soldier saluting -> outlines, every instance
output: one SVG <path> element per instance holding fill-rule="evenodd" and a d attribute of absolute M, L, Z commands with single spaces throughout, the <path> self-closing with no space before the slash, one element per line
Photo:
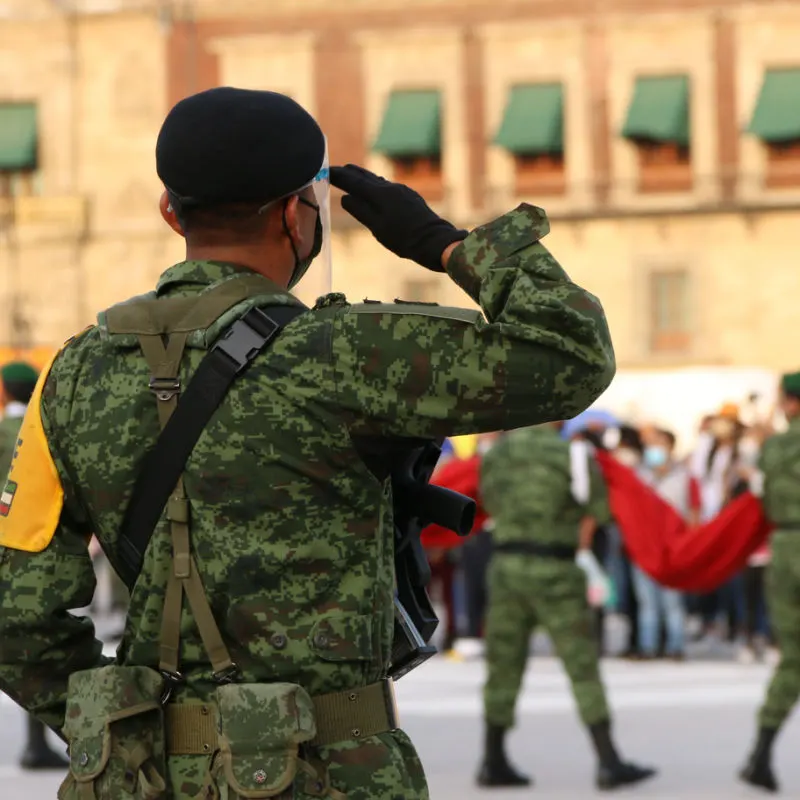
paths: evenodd
<path fill-rule="evenodd" d="M 220 87 L 182 100 L 167 115 L 156 148 L 157 171 L 165 187 L 160 206 L 164 221 L 186 241 L 186 260 L 165 270 L 153 292 L 101 312 L 96 324 L 66 344 L 41 377 L 23 426 L 23 444 L 11 476 L 17 488 L 9 514 L 0 524 L 0 687 L 70 743 L 71 766 L 61 798 L 196 797 L 348 796 L 349 800 L 428 797 L 425 775 L 412 745 L 395 720 L 387 675 L 392 656 L 394 563 L 389 479 L 366 466 L 352 442 L 360 435 L 432 437 L 490 431 L 576 415 L 601 394 L 614 376 L 614 356 L 604 313 L 597 299 L 574 284 L 540 241 L 550 229 L 544 212 L 527 204 L 469 233 L 438 217 L 414 191 L 351 165 L 330 170 L 330 181 L 345 192 L 342 205 L 390 251 L 450 277 L 481 305 L 483 312 L 410 304 L 348 303 L 343 295 L 328 295 L 306 310 L 290 292 L 328 242 L 326 140 L 314 119 L 288 96 Z M 215 390 L 208 376 L 231 378 L 236 375 L 193 448 L 135 570 L 125 633 L 114 661 L 104 658 L 91 621 L 67 613 L 88 603 L 95 585 L 86 540 L 94 532 L 115 569 L 130 576 L 130 522 L 150 500 L 135 488 L 158 479 L 175 456 L 158 445 Z M 203 369 L 204 392 L 193 390 Z"/>

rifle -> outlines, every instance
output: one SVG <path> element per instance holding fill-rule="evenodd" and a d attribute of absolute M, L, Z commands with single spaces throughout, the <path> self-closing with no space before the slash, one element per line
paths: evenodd
<path fill-rule="evenodd" d="M 361 437 L 353 441 L 367 467 L 380 479 L 391 478 L 395 535 L 395 561 L 396 591 L 394 599 L 395 630 L 389 674 L 395 681 L 422 664 L 438 651 L 429 643 L 439 623 L 426 590 L 432 574 L 419 536 L 428 524 L 436 524 L 463 536 L 469 534 L 474 523 L 476 504 L 472 499 L 453 491 L 429 484 L 430 478 L 441 455 L 442 440 L 397 437 L 385 438 Z"/>

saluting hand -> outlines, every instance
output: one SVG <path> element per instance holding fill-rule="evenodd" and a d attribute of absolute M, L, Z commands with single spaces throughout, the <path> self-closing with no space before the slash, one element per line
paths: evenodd
<path fill-rule="evenodd" d="M 332 167 L 330 171 L 330 183 L 344 192 L 342 207 L 370 231 L 383 246 L 400 257 L 412 260 L 434 272 L 444 272 L 444 266 L 454 244 L 464 239 L 469 232 L 457 228 L 436 214 L 418 193 L 406 185 L 389 181 L 359 166 L 349 164 L 342 167 Z"/>

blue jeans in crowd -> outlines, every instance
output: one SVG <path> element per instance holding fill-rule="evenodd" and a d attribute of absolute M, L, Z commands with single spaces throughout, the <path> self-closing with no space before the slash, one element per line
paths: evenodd
<path fill-rule="evenodd" d="M 615 607 L 609 610 L 623 614 L 628 614 L 629 610 L 627 601 L 628 593 L 628 573 L 625 562 L 626 558 L 619 529 L 612 523 L 606 526 L 607 536 L 607 546 L 605 564 L 609 577 L 614 584 L 616 599 Z"/>
<path fill-rule="evenodd" d="M 637 567 L 633 567 L 633 577 L 634 587 L 639 607 L 639 649 L 644 656 L 655 656 L 658 649 L 661 618 L 664 618 L 666 630 L 666 655 L 679 655 L 683 653 L 685 632 L 685 611 L 681 593 L 661 586 Z"/>

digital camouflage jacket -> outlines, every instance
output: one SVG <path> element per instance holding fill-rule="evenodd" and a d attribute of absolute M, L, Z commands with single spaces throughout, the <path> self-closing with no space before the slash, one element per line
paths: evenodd
<path fill-rule="evenodd" d="M 550 229 L 544 211 L 526 204 L 472 232 L 452 254 L 447 273 L 481 306 L 483 313 L 415 304 L 348 303 L 342 295 L 329 295 L 289 325 L 237 380 L 201 437 L 187 465 L 185 484 L 190 503 L 192 546 L 214 615 L 245 682 L 298 682 L 313 695 L 365 685 L 386 675 L 393 630 L 393 546 L 390 487 L 377 481 L 358 459 L 350 437 L 357 434 L 446 436 L 514 428 L 577 415 L 607 389 L 616 369 L 605 315 L 597 298 L 573 283 L 540 241 Z M 14 491 L 9 514 L 0 520 L 0 688 L 58 732 L 63 726 L 68 675 L 105 663 L 91 620 L 68 613 L 90 603 L 96 582 L 86 543 L 93 532 L 113 562 L 117 535 L 141 460 L 160 432 L 147 364 L 134 338 L 108 335 L 101 313 L 98 323 L 64 345 L 32 400 L 10 476 Z M 168 526 L 162 521 L 154 536 L 131 599 L 126 630 L 116 658 L 123 664 L 157 666 L 159 629 L 170 555 Z M 217 262 L 182 262 L 165 271 L 157 286 L 158 296 L 189 295 L 243 275 L 243 267 Z M 183 692 L 202 697 L 211 691 L 210 667 L 186 605 L 181 625 L 181 669 L 187 679 Z M 227 319 L 192 337 L 181 369 L 184 386 Z M 297 302 L 265 277 L 231 316 L 241 316 L 250 306 Z M 26 486 L 38 483 L 36 504 L 23 505 Z M 17 497 L 26 519 L 12 524 Z"/>

